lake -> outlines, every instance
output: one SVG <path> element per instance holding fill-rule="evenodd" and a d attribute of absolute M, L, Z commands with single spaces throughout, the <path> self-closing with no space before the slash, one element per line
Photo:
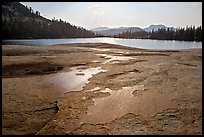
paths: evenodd
<path fill-rule="evenodd" d="M 198 48 L 202 48 L 202 42 L 196 42 L 178 41 L 158 40 L 140 39 L 126 39 L 116 38 L 104 37 L 102 38 L 81 38 L 63 39 L 31 39 L 13 40 L 2 40 L 2 44 L 6 44 L 25 45 L 34 45 L 32 46 L 39 45 L 49 45 L 64 44 L 83 43 L 103 43 L 116 44 L 131 47 L 147 49 L 164 49 L 169 50 L 167 49 L 176 50 L 181 49 Z"/>

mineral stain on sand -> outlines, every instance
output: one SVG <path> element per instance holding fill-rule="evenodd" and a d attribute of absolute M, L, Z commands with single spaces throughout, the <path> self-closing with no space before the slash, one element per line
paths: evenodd
<path fill-rule="evenodd" d="M 66 72 L 61 73 L 47 79 L 49 83 L 52 83 L 65 89 L 65 92 L 72 91 L 81 91 L 85 85 L 86 84 L 88 83 L 90 78 L 94 75 L 101 72 L 105 72 L 107 71 L 100 68 L 102 67 L 97 67 L 95 68 L 90 68 L 82 70 L 83 69 L 72 68 L 72 71 Z"/>
<path fill-rule="evenodd" d="M 88 110 L 87 114 L 85 114 L 81 121 L 83 123 L 102 124 L 110 122 L 115 119 L 119 118 L 128 113 L 132 113 L 146 117 L 152 116 L 159 112 L 160 112 L 168 108 L 176 107 L 176 105 L 172 102 L 172 98 L 165 94 L 158 94 L 155 90 L 155 92 L 148 91 L 144 86 L 145 85 L 136 85 L 138 86 L 130 87 L 124 87 L 120 90 L 111 90 L 107 88 L 101 92 L 108 92 L 112 95 L 106 97 L 100 98 L 95 98 L 94 101 L 94 105 L 90 106 Z M 133 95 L 133 91 L 142 92 L 142 94 L 135 96 Z"/>

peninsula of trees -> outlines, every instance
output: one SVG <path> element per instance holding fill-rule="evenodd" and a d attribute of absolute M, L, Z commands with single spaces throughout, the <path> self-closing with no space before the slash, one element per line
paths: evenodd
<path fill-rule="evenodd" d="M 129 31 L 122 33 L 118 35 L 114 35 L 113 37 L 120 38 L 139 39 L 149 39 L 166 40 L 170 40 L 187 41 L 198 41 L 198 42 L 202 41 L 202 28 L 201 26 L 196 28 L 195 26 L 189 26 L 191 27 L 186 26 L 184 29 L 184 27 L 178 28 L 175 30 L 171 29 L 167 28 L 169 29 L 161 28 L 163 29 L 158 29 L 158 31 L 146 32 L 147 31 L 133 32 Z"/>

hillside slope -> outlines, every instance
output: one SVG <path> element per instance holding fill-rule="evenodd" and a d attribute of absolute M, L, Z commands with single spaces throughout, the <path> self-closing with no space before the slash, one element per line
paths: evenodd
<path fill-rule="evenodd" d="M 81 27 L 77 27 L 65 21 L 60 20 L 56 19 L 57 20 L 53 20 L 45 19 L 47 18 L 41 16 L 39 11 L 34 11 L 30 6 L 29 8 L 25 6 L 18 2 L 3 2 L 2 5 L 2 29 L 3 39 L 17 39 L 38 38 L 69 38 L 90 37 L 95 37 L 94 33 L 85 29 Z"/>

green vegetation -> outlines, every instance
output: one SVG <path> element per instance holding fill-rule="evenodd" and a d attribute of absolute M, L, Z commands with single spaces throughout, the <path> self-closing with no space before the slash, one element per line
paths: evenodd
<path fill-rule="evenodd" d="M 4 2 L 2 6 L 2 29 L 3 39 L 25 39 L 30 38 L 34 39 L 41 38 L 77 38 L 82 37 L 80 38 L 91 37 L 95 37 L 94 33 L 85 29 L 81 27 L 77 27 L 67 22 L 60 20 L 57 19 L 49 20 L 41 16 L 39 11 L 35 11 L 30 7 L 31 8 L 26 7 L 18 2 Z"/>
<path fill-rule="evenodd" d="M 39 11 L 35 11 L 30 7 L 25 6 L 18 2 L 2 2 L 2 35 L 3 39 L 24 39 L 53 38 L 83 38 L 100 37 L 104 37 L 95 33 L 87 30 L 81 27 L 74 26 L 67 22 L 60 19 L 55 19 L 49 20 L 41 16 Z M 202 41 L 202 26 L 195 28 L 195 26 L 185 27 L 187 28 L 177 28 L 175 32 L 173 29 L 160 29 L 157 31 L 147 32 L 143 31 L 139 32 L 132 32 L 130 31 L 122 33 L 118 35 L 112 36 L 117 38 L 148 39 L 168 40 L 191 41 Z"/>
<path fill-rule="evenodd" d="M 38 22 L 34 19 L 30 19 L 26 21 L 15 20 L 11 21 L 3 20 L 2 23 L 2 27 L 3 39 L 17 39 L 36 38 L 69 38 L 88 37 L 95 37 L 95 34 L 82 28 L 77 27 L 65 22 L 56 20 L 49 22 Z"/>
<path fill-rule="evenodd" d="M 175 32 L 173 29 L 159 29 L 158 31 L 146 32 L 145 31 L 139 32 L 125 32 L 118 35 L 113 36 L 115 37 L 120 38 L 140 39 L 151 39 L 166 40 L 170 40 L 187 41 L 202 41 L 202 28 L 201 26 L 196 28 L 194 27 L 196 26 L 192 26 L 188 27 L 188 26 L 185 28 L 177 28 Z"/>

